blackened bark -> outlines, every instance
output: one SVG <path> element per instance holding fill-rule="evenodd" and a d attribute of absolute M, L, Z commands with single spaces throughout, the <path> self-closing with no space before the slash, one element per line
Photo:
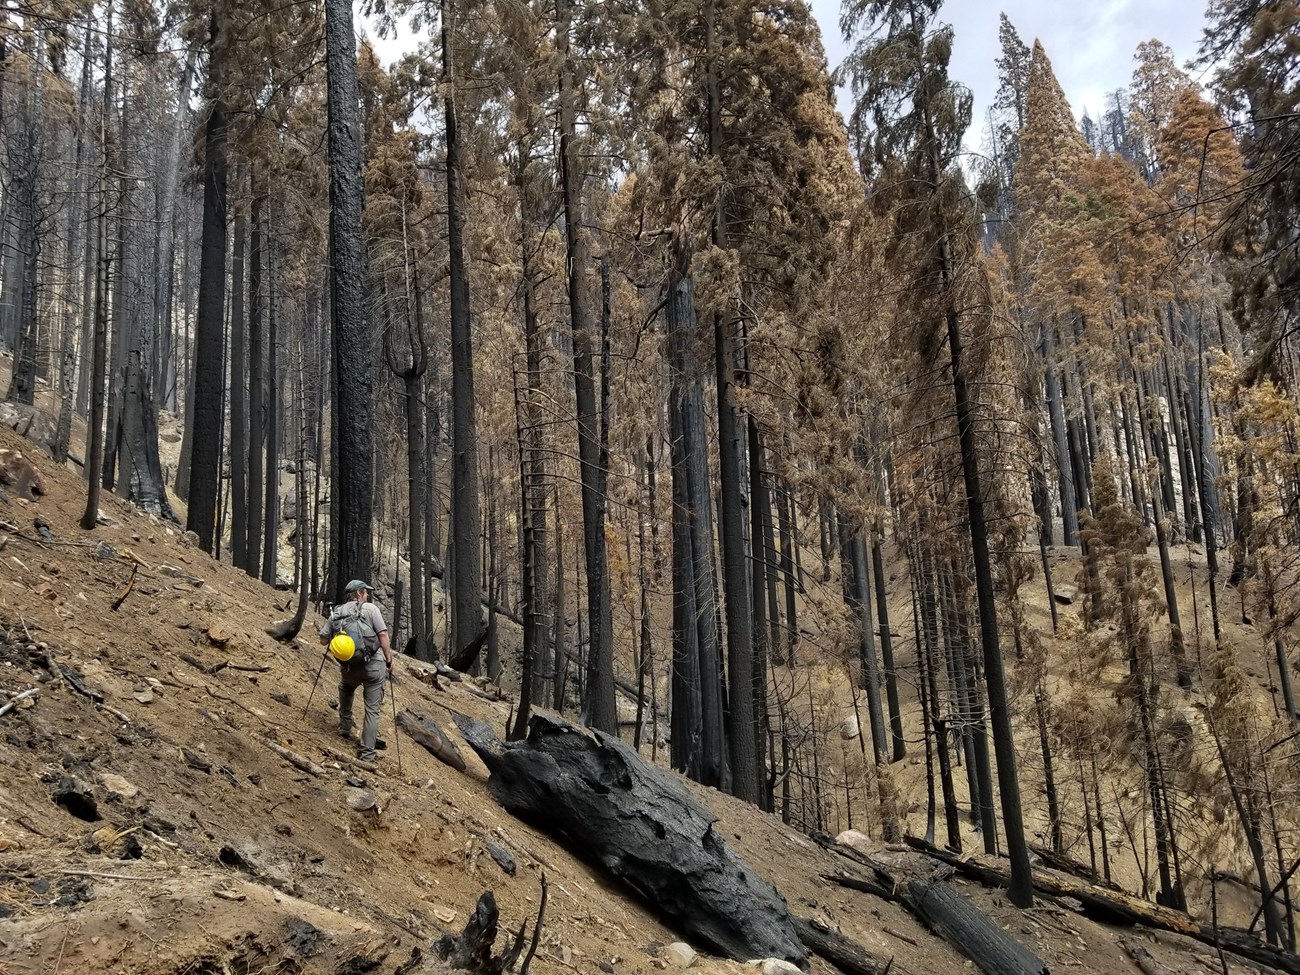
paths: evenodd
<path fill-rule="evenodd" d="M 720 551 L 726 622 L 728 685 L 728 740 L 731 764 L 731 791 L 735 796 L 755 803 L 759 801 L 757 755 L 754 745 L 754 621 L 746 562 L 742 492 L 743 447 L 732 391 L 735 385 L 735 358 L 732 342 L 733 323 L 726 320 L 721 310 L 713 311 L 718 430 Z M 720 53 L 717 32 L 717 0 L 704 0 L 705 77 L 708 153 L 721 166 L 722 134 L 722 104 L 718 63 Z M 725 252 L 729 245 L 722 193 L 720 189 L 713 202 L 712 241 L 715 248 Z M 761 530 L 752 535 L 755 548 L 760 544 Z M 761 589 L 754 589 L 754 599 L 762 603 Z"/>
<path fill-rule="evenodd" d="M 21 281 L 19 292 L 18 324 L 11 379 L 6 398 L 29 405 L 34 402 L 37 361 L 37 337 L 40 332 L 37 320 L 38 291 L 40 280 L 40 254 L 42 243 L 40 220 L 43 143 L 43 98 L 46 67 L 42 64 L 43 38 L 39 33 L 32 41 L 29 66 L 29 93 L 24 93 L 21 99 L 22 128 L 15 153 L 18 171 L 16 191 L 12 190 L 18 201 L 19 217 L 18 253 L 15 263 L 21 262 Z"/>
<path fill-rule="evenodd" d="M 244 313 L 245 261 L 245 239 L 247 235 L 247 223 L 243 209 L 237 206 L 233 222 L 234 241 L 231 262 L 230 363 L 230 386 L 229 401 L 231 489 L 231 546 L 232 564 L 239 569 L 248 570 L 247 506 L 248 502 L 248 442 L 249 434 L 247 381 L 248 376 Z M 243 181 L 237 170 L 235 181 L 237 192 Z"/>
<path fill-rule="evenodd" d="M 255 168 L 250 175 L 251 207 L 248 265 L 248 407 L 249 433 L 247 445 L 247 498 L 244 523 L 235 525 L 234 530 L 245 533 L 247 558 L 246 572 L 257 577 L 261 566 L 263 534 L 260 506 L 257 502 L 261 496 L 264 473 L 263 463 L 266 432 L 263 333 L 264 311 L 264 288 L 263 279 L 265 234 L 263 215 L 267 198 Z M 368 573 L 352 572 L 349 577 L 364 576 Z"/>
<path fill-rule="evenodd" d="M 1055 349 L 1055 323 L 1047 322 L 1042 327 L 1042 337 L 1046 392 L 1053 443 L 1055 464 L 1057 469 L 1063 530 L 1062 545 L 1069 546 L 1077 544 L 1079 506 L 1075 495 L 1073 466 L 1067 441 L 1066 424 Z"/>
<path fill-rule="evenodd" d="M 1177 680 L 1180 687 L 1187 689 L 1192 686 L 1192 675 L 1187 659 L 1167 533 L 1167 513 L 1161 491 L 1155 490 L 1151 498 L 1154 508 L 1154 523 L 1162 580 L 1170 626 L 1170 650 L 1175 662 Z M 1144 380 L 1133 370 L 1139 416 L 1145 425 L 1149 406 L 1144 400 Z M 1134 486 L 1139 490 L 1143 490 L 1140 478 Z"/>
<path fill-rule="evenodd" d="M 217 494 L 220 484 L 220 458 L 223 420 L 221 406 L 225 372 L 223 336 L 224 332 L 227 190 L 226 146 L 227 128 L 221 83 L 224 40 L 221 33 L 222 13 L 217 7 L 210 21 L 209 85 L 211 102 L 205 131 L 204 202 L 193 388 L 194 414 L 189 471 L 187 528 L 197 533 L 201 549 L 213 552 Z"/>
<path fill-rule="evenodd" d="M 582 227 L 581 173 L 575 144 L 576 112 L 573 70 L 569 52 L 571 20 L 569 0 L 557 0 L 557 44 L 559 56 L 560 172 L 566 239 L 567 279 L 573 349 L 574 376 L 586 565 L 587 601 L 592 646 L 588 655 L 583 710 L 586 723 L 608 733 L 617 734 L 617 718 L 614 693 L 611 613 L 601 477 L 597 404 L 593 368 L 592 316 L 587 280 L 588 251 Z"/>
<path fill-rule="evenodd" d="M 675 294 L 671 294 L 668 309 L 668 321 L 672 383 L 669 400 L 669 439 L 671 450 L 672 514 L 673 551 L 672 562 L 673 602 L 673 662 L 671 678 L 671 740 L 670 756 L 673 767 L 697 781 L 702 775 L 703 704 L 701 698 L 701 676 L 699 670 L 698 609 L 696 597 L 690 514 L 691 501 L 690 472 L 682 410 L 686 378 L 683 374 L 682 347 L 687 340 L 677 334 L 686 325 L 681 319 L 685 315 Z"/>
<path fill-rule="evenodd" d="M 177 216 L 176 199 L 182 137 L 188 132 L 190 92 L 195 68 L 196 52 L 192 49 L 187 55 L 179 90 L 175 114 L 170 135 L 161 192 L 158 196 L 156 215 L 158 220 L 158 255 L 155 296 L 156 333 L 159 339 L 153 366 L 154 399 L 164 409 L 175 410 L 176 376 L 174 353 L 176 346 L 172 311 L 176 276 L 174 259 Z"/>
<path fill-rule="evenodd" d="M 452 667 L 466 671 L 476 658 L 484 637 L 484 624 L 481 607 L 482 589 L 482 566 L 479 546 L 481 533 L 471 321 L 470 288 L 463 241 L 465 215 L 462 188 L 462 153 L 455 97 L 455 77 L 453 0 L 441 0 L 442 75 L 446 87 L 443 102 L 446 137 L 446 177 L 452 361 L 452 465 L 451 544 L 453 555 L 451 634 L 448 654 Z"/>
<path fill-rule="evenodd" d="M 1025 835 L 1017 769 L 1017 759 L 1000 645 L 992 569 L 972 405 L 968 388 L 960 315 L 950 297 L 945 314 L 951 364 L 951 373 L 973 559 L 985 674 L 1007 848 L 1011 864 L 1011 884 L 1007 894 L 1016 906 L 1027 907 L 1034 903 L 1031 870 Z M 940 247 L 945 282 L 950 280 L 951 268 L 947 240 L 943 238 Z"/>
<path fill-rule="evenodd" d="M 358 114 L 359 101 L 352 5 L 348 0 L 325 0 L 325 24 L 328 89 L 328 151 L 330 166 L 330 254 L 332 273 L 333 352 L 336 383 L 333 416 L 341 476 L 335 482 L 333 492 L 340 500 L 332 533 L 333 578 L 339 587 L 351 576 L 369 577 L 372 567 L 371 525 L 373 508 L 371 417 L 373 354 L 371 331 L 367 326 L 365 301 L 366 255 L 362 227 L 364 188 L 361 170 L 361 136 Z"/>
<path fill-rule="evenodd" d="M 423 332 L 423 302 L 418 276 L 413 274 L 409 282 L 413 295 L 413 317 L 407 320 L 408 353 L 399 359 L 393 327 L 386 328 L 384 338 L 385 357 L 390 370 L 403 381 L 407 433 L 408 551 L 411 597 L 410 647 L 415 658 L 428 661 L 434 659 L 428 636 L 425 602 L 427 591 L 425 540 L 423 515 L 426 507 L 424 465 L 425 451 L 424 410 L 420 400 L 421 383 L 428 366 L 428 354 Z"/>
<path fill-rule="evenodd" d="M 778 526 L 781 539 L 781 566 L 785 606 L 785 635 L 777 661 L 793 663 L 798 641 L 797 590 L 794 557 L 795 548 L 792 523 L 796 514 L 793 505 L 792 491 L 787 481 L 783 482 L 778 504 Z"/>
<path fill-rule="evenodd" d="M 887 601 L 886 580 L 882 549 L 883 530 L 878 523 L 872 534 L 872 568 L 875 578 L 875 595 L 880 631 L 880 642 L 891 738 L 891 762 L 901 761 L 906 755 L 906 744 L 902 723 L 900 701 L 893 649 L 891 628 Z"/>
<path fill-rule="evenodd" d="M 109 354 L 107 399 L 107 427 L 104 458 L 102 466 L 102 486 L 112 491 L 117 483 L 118 454 L 122 447 L 122 397 L 124 386 L 129 315 L 133 314 L 136 296 L 132 293 L 128 302 L 128 285 L 132 280 L 134 235 L 129 233 L 129 216 L 133 206 L 132 181 L 126 174 L 130 167 L 130 114 L 128 110 L 129 71 L 124 68 L 130 62 L 124 57 L 124 65 L 117 152 L 118 182 L 118 199 L 116 207 L 116 263 L 118 272 L 114 282 L 111 303 L 111 328 Z"/>
<path fill-rule="evenodd" d="M 752 415 L 747 419 L 749 457 L 751 530 L 750 585 L 750 601 L 753 608 L 752 628 L 753 640 L 752 676 L 748 690 L 752 700 L 752 732 L 754 744 L 754 772 L 757 792 L 754 800 L 764 809 L 771 811 L 771 794 L 763 785 L 762 771 L 766 766 L 766 744 L 769 733 L 767 706 L 767 675 L 770 632 L 767 617 L 768 574 L 774 570 L 769 564 L 767 539 L 771 528 L 769 489 L 764 474 L 765 454 L 757 422 Z M 744 734 L 744 728 L 735 722 L 733 710 L 733 734 Z M 742 675 L 733 672 L 732 683 L 742 679 Z"/>
<path fill-rule="evenodd" d="M 123 385 L 121 435 L 121 481 L 126 497 L 147 513 L 171 519 L 175 519 L 166 496 L 159 455 L 156 416 L 148 372 L 144 367 L 141 349 L 135 348 L 128 351 Z"/>
<path fill-rule="evenodd" d="M 861 627 L 859 650 L 860 662 L 859 686 L 866 694 L 872 741 L 872 765 L 887 762 L 886 730 L 881 704 L 879 663 L 876 653 L 874 625 L 865 546 L 859 530 L 848 525 L 843 515 L 837 516 L 843 553 L 843 583 L 846 603 L 854 612 Z"/>
<path fill-rule="evenodd" d="M 82 530 L 91 531 L 97 526 L 101 485 L 99 475 L 103 452 L 104 391 L 106 376 L 107 344 L 107 294 L 110 283 L 111 260 L 107 239 L 107 184 L 111 161 L 108 139 L 107 106 L 111 101 L 113 76 L 112 65 L 112 42 L 106 45 L 104 73 L 104 107 L 100 119 L 100 143 L 103 155 L 97 179 L 96 250 L 96 271 L 94 293 L 94 322 L 87 440 L 86 472 L 88 483 L 87 506 L 79 523 Z M 112 37 L 113 11 L 110 4 L 106 20 L 107 36 Z"/>
<path fill-rule="evenodd" d="M 671 395 L 676 404 L 680 425 L 673 438 L 674 507 L 686 521 L 675 529 L 674 561 L 688 558 L 694 598 L 690 617 L 673 616 L 685 627 L 694 627 L 695 635 L 680 634 L 684 645 L 693 641 L 697 658 L 690 672 L 699 682 L 700 722 L 698 742 L 698 781 L 721 788 L 726 772 L 726 749 L 716 591 L 712 552 L 713 533 L 709 492 L 702 389 L 692 349 L 696 324 L 693 281 L 679 272 L 670 280 L 668 314 L 674 385 Z M 678 255 L 678 269 L 686 267 L 685 255 Z M 676 504 L 680 489 L 681 505 Z"/>
<path fill-rule="evenodd" d="M 949 721 L 945 718 L 939 693 L 936 659 L 939 647 L 939 635 L 936 584 L 931 558 L 922 555 L 918 545 L 912 559 L 919 591 L 918 602 L 922 617 L 922 631 L 924 635 L 924 652 L 927 663 L 931 723 L 934 729 L 945 815 L 947 847 L 960 852 L 962 848 L 959 814 L 951 765 L 951 729 Z"/>
<path fill-rule="evenodd" d="M 266 438 L 265 490 L 263 508 L 264 539 L 261 580 L 268 585 L 275 585 L 278 565 L 279 521 L 279 466 L 281 413 L 278 353 L 278 285 L 275 247 L 272 239 L 268 248 L 268 322 L 264 422 Z"/>

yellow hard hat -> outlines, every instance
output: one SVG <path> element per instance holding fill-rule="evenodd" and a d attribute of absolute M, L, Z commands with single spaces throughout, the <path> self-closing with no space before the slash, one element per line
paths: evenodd
<path fill-rule="evenodd" d="M 351 661 L 356 649 L 354 640 L 347 633 L 341 633 L 333 637 L 329 645 L 329 650 L 338 661 L 343 662 Z"/>

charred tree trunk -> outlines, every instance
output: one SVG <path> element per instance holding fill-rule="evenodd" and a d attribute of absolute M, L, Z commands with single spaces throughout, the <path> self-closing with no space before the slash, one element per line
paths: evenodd
<path fill-rule="evenodd" d="M 90 413 L 87 426 L 86 474 L 88 482 L 87 506 L 79 523 L 83 530 L 92 531 L 97 525 L 101 484 L 99 476 L 103 452 L 104 393 L 106 377 L 107 351 L 107 296 L 110 285 L 111 259 L 107 236 L 108 175 L 112 164 L 108 135 L 108 105 L 111 101 L 113 75 L 112 66 L 112 42 L 106 45 L 104 73 L 104 105 L 100 120 L 100 143 L 103 148 L 103 156 L 97 180 L 96 249 L 97 266 L 94 293 L 94 322 L 90 393 Z M 106 20 L 107 33 L 111 39 L 113 13 L 111 3 Z"/>
<path fill-rule="evenodd" d="M 570 51 L 571 14 L 568 0 L 557 0 L 557 42 L 559 58 L 560 172 L 566 242 L 568 296 L 571 325 L 583 519 L 588 618 L 591 643 L 584 686 L 583 713 L 588 724 L 608 733 L 618 733 L 613 676 L 612 621 L 604 524 L 605 503 L 602 497 L 598 413 L 593 362 L 593 320 L 588 272 L 589 257 L 583 228 L 582 178 L 576 144 L 577 95 Z"/>
<path fill-rule="evenodd" d="M 251 200 L 247 339 L 248 343 L 248 401 L 249 427 L 247 463 L 247 494 L 244 523 L 235 526 L 234 530 L 244 532 L 246 540 L 247 563 L 246 570 L 252 576 L 259 575 L 262 558 L 263 528 L 259 500 L 263 489 L 266 428 L 265 362 L 263 344 L 264 300 L 264 249 L 265 237 L 263 216 L 266 198 L 255 168 L 250 177 Z M 369 573 L 353 572 L 351 576 L 364 576 Z"/>
<path fill-rule="evenodd" d="M 266 451 L 264 497 L 262 506 L 263 544 L 263 558 L 261 568 L 261 579 L 266 585 L 275 586 L 277 579 L 279 548 L 279 467 L 281 416 L 278 343 L 279 310 L 279 288 L 281 284 L 277 276 L 276 250 L 273 237 L 267 249 L 268 292 L 267 311 L 268 330 L 266 346 L 265 397 L 264 422 L 266 433 Z"/>
<path fill-rule="evenodd" d="M 449 661 L 456 670 L 468 670 L 483 643 L 484 623 L 480 604 L 482 596 L 482 565 L 479 546 L 481 531 L 470 296 L 470 285 L 465 261 L 462 153 L 456 102 L 453 0 L 441 0 L 442 70 L 446 87 L 443 101 L 446 149 L 446 176 L 452 366 L 452 505 L 451 545 L 454 556 Z"/>
<path fill-rule="evenodd" d="M 247 221 L 242 207 L 236 204 L 233 226 L 234 241 L 231 262 L 230 357 L 230 386 L 229 401 L 231 489 L 230 509 L 231 517 L 231 553 L 233 566 L 247 572 L 249 566 L 247 533 L 249 425 L 248 406 L 248 357 L 245 343 L 246 323 L 244 319 L 245 245 L 247 234 Z M 235 182 L 237 194 L 244 183 L 238 167 Z"/>
<path fill-rule="evenodd" d="M 875 579 L 875 594 L 880 630 L 880 640 L 892 745 L 891 762 L 899 762 L 906 756 L 906 743 L 903 729 L 897 676 L 895 665 L 889 615 L 882 547 L 883 530 L 878 522 L 872 534 L 872 566 Z"/>
<path fill-rule="evenodd" d="M 200 547 L 209 552 L 214 551 L 216 503 L 220 482 L 221 433 L 223 424 L 221 405 L 225 371 L 223 334 L 224 330 L 227 190 L 226 151 L 227 128 L 221 87 L 225 40 L 221 33 L 222 16 L 219 10 L 213 13 L 210 24 L 209 86 L 212 98 L 205 130 L 204 201 L 199 293 L 192 392 L 194 404 L 190 461 L 187 467 L 188 513 L 186 527 L 197 534 Z M 186 496 L 178 481 L 178 494 Z"/>
<path fill-rule="evenodd" d="M 373 359 L 372 330 L 367 327 L 365 293 L 367 262 L 362 226 L 364 191 L 356 57 L 352 7 L 348 0 L 326 0 L 325 18 L 330 186 L 330 245 L 335 389 L 333 427 L 341 476 L 335 479 L 332 495 L 338 498 L 337 517 L 332 527 L 333 578 L 338 587 L 355 574 L 367 578 L 373 565 L 371 530 L 374 488 L 368 475 L 372 465 L 371 415 Z M 453 142 L 454 132 L 449 125 L 448 142 Z"/>

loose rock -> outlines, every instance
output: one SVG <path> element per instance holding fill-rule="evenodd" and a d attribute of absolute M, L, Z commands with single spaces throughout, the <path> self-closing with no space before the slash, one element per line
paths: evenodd
<path fill-rule="evenodd" d="M 692 967 L 699 956 L 690 945 L 682 942 L 676 942 L 667 946 L 664 950 L 664 956 L 673 966 L 683 969 Z"/>

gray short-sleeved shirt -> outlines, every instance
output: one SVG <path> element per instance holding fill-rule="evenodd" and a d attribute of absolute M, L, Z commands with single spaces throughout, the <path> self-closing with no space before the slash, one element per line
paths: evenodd
<path fill-rule="evenodd" d="M 374 632 L 377 636 L 388 629 L 379 609 L 373 602 L 359 604 L 362 619 Z M 346 617 L 332 615 L 321 628 L 319 633 L 322 638 L 329 638 L 341 631 L 343 622 Z M 344 607 L 352 605 L 345 603 L 336 608 L 336 612 Z"/>

